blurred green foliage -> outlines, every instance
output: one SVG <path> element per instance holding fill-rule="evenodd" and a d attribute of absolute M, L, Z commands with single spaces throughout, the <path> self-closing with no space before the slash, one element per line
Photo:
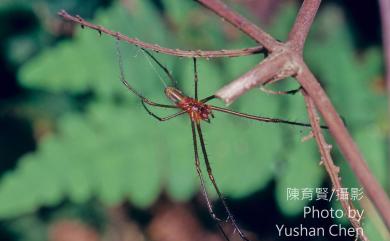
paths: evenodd
<path fill-rule="evenodd" d="M 104 35 L 100 37 L 96 31 L 78 29 L 73 38 L 46 49 L 22 66 L 19 73 L 19 82 L 27 88 L 66 97 L 73 100 L 82 97 L 86 97 L 54 118 L 56 131 L 40 140 L 37 150 L 21 158 L 16 169 L 5 174 L 0 183 L 0 217 L 7 218 L 32 212 L 43 206 L 52 206 L 65 199 L 81 204 L 95 197 L 110 206 L 126 199 L 138 207 L 147 207 L 153 203 L 162 191 L 166 191 L 173 200 L 184 201 L 189 199 L 197 192 L 199 187 L 194 165 L 190 125 L 185 116 L 161 124 L 146 114 L 137 98 L 130 94 L 119 80 L 119 72 L 114 39 Z M 211 124 L 203 125 L 208 150 L 217 182 L 225 195 L 231 198 L 242 198 L 262 189 L 272 180 L 276 180 L 276 198 L 279 208 L 287 215 L 297 215 L 308 201 L 286 201 L 286 187 L 320 187 L 327 176 L 319 162 L 320 158 L 313 139 L 303 143 L 299 140 L 309 133 L 309 129 L 260 123 L 217 113 Z M 342 13 L 335 8 L 329 7 L 322 10 L 316 20 L 305 50 L 306 60 L 327 90 L 332 100 L 347 123 L 367 159 L 369 166 L 381 183 L 386 182 L 385 148 L 386 128 L 385 95 L 375 88 L 375 81 L 381 78 L 382 68 L 381 55 L 379 49 L 372 49 L 357 56 L 349 29 L 346 25 Z M 175 32 L 166 26 L 161 15 L 149 1 L 134 1 L 132 8 L 127 8 L 116 3 L 110 8 L 98 11 L 93 22 L 128 35 L 169 47 L 195 46 L 194 48 L 224 49 L 254 45 L 247 37 L 228 39 L 217 18 L 192 2 L 168 0 L 164 1 L 168 15 L 177 28 Z M 300 121 L 307 120 L 302 96 L 269 96 L 254 89 L 229 108 L 248 113 Z M 156 66 L 151 67 L 147 58 L 137 48 L 121 43 L 120 47 L 124 58 L 124 66 L 127 80 L 141 92 L 155 101 L 167 103 L 159 77 L 166 79 L 163 72 Z M 199 61 L 200 97 L 208 96 L 224 84 L 247 71 L 260 60 L 261 56 Z M 191 94 L 193 90 L 193 72 L 191 59 L 182 59 L 155 54 L 172 72 L 185 92 Z M 270 32 L 279 39 L 285 39 L 297 10 L 295 6 L 289 5 L 280 13 Z M 357 183 L 349 167 L 340 160 L 342 180 L 349 187 L 358 187 Z M 292 88 L 298 85 L 290 80 L 285 83 L 276 84 L 276 88 Z M 189 17 L 193 15 L 202 16 L 199 21 Z M 162 116 L 172 112 L 156 110 Z M 215 196 L 212 187 L 208 185 L 210 194 Z M 337 153 L 334 158 L 343 160 Z"/>
<path fill-rule="evenodd" d="M 42 0 L 31 1 L 27 0 L 2 0 L 0 3 L 0 19 L 3 24 L 0 30 L 0 37 L 4 55 L 11 64 L 16 66 L 23 63 L 41 50 L 45 48 L 54 41 L 53 32 L 57 23 L 54 19 L 57 11 L 60 9 L 66 9 L 70 11 L 77 11 L 81 16 L 90 17 L 98 6 L 106 6 L 110 0 L 91 0 L 87 1 L 71 0 L 64 1 Z"/>

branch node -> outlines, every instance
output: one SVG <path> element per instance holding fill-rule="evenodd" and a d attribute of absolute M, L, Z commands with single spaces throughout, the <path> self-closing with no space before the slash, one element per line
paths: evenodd
<path fill-rule="evenodd" d="M 314 136 L 313 131 L 310 131 L 309 134 L 301 138 L 301 141 L 302 143 L 307 141 L 313 138 Z"/>
<path fill-rule="evenodd" d="M 78 19 L 76 20 L 82 21 L 80 22 L 84 21 L 83 18 L 78 15 L 74 16 Z M 65 11 L 65 13 L 66 13 L 66 12 Z"/>
<path fill-rule="evenodd" d="M 321 159 L 319 163 L 320 166 L 324 165 L 324 161 L 322 156 Z"/>
<path fill-rule="evenodd" d="M 331 144 L 327 144 L 326 146 L 325 144 L 325 148 L 326 148 L 328 152 L 330 152 L 332 148 L 332 145 Z"/>
<path fill-rule="evenodd" d="M 338 175 L 340 172 L 340 167 L 335 165 L 333 165 L 334 172 L 335 171 Z M 338 178 L 341 180 L 341 177 Z"/>

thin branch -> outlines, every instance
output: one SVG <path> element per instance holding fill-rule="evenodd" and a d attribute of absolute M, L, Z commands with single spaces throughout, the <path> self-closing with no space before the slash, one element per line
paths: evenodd
<path fill-rule="evenodd" d="M 331 145 L 327 144 L 325 139 L 321 131 L 319 123 L 319 118 L 316 111 L 313 100 L 307 93 L 307 92 L 303 90 L 302 93 L 304 97 L 311 125 L 312 125 L 312 132 L 314 136 L 321 155 L 321 162 L 324 166 L 331 180 L 334 190 L 341 190 L 342 186 L 340 178 L 338 174 L 340 169 L 335 165 L 333 161 L 330 153 L 331 149 Z M 346 213 L 349 213 L 349 210 L 356 210 L 352 203 L 344 199 L 340 199 L 341 204 Z M 349 215 L 345 215 L 350 221 L 355 230 L 362 230 L 359 220 Z M 364 241 L 367 241 L 368 239 L 363 232 L 358 232 L 359 238 Z M 348 193 L 348 198 L 350 197 Z"/>
<path fill-rule="evenodd" d="M 334 138 L 339 147 L 340 151 L 348 162 L 364 189 L 366 193 L 378 210 L 388 228 L 390 228 L 390 202 L 386 194 L 369 169 L 365 161 L 341 119 L 324 91 L 314 76 L 302 60 L 299 64 L 302 69 L 296 77 L 297 79 L 304 89 L 313 100 L 318 110 L 319 110 L 327 125 L 331 134 Z"/>
<path fill-rule="evenodd" d="M 298 52 L 303 52 L 303 48 L 308 34 L 312 25 L 314 19 L 316 15 L 321 2 L 321 0 L 313 0 L 309 1 L 304 1 L 300 9 L 294 24 L 289 34 L 288 41 L 292 48 Z"/>
<path fill-rule="evenodd" d="M 230 9 L 223 3 L 219 0 L 195 0 L 207 8 L 215 13 L 249 36 L 255 40 L 263 45 L 268 51 L 272 52 L 278 45 L 278 41 L 271 36 L 260 28 L 236 12 Z"/>
<path fill-rule="evenodd" d="M 101 26 L 93 24 L 85 20 L 79 16 L 73 16 L 69 14 L 64 10 L 60 11 L 58 15 L 69 21 L 71 21 L 79 24 L 83 27 L 87 27 L 91 29 L 95 30 L 99 32 L 99 34 L 104 33 L 108 35 L 112 36 L 120 40 L 125 41 L 131 44 L 145 49 L 149 49 L 153 51 L 163 53 L 168 55 L 172 55 L 180 57 L 199 58 L 209 58 L 230 57 L 234 57 L 251 55 L 260 53 L 264 53 L 264 47 L 260 46 L 234 50 L 225 50 L 209 51 L 197 50 L 189 51 L 187 50 L 173 49 L 162 47 L 156 44 L 146 43 L 135 38 L 131 38 L 118 32 L 112 31 Z"/>
<path fill-rule="evenodd" d="M 289 56 L 277 53 L 276 53 L 269 56 L 257 65 L 251 70 L 246 73 L 237 79 L 231 82 L 220 89 L 213 95 L 223 100 L 227 103 L 231 103 L 237 98 L 251 89 L 257 86 L 261 86 L 267 83 L 273 82 L 280 79 L 285 78 L 297 72 L 297 66 L 293 65 L 288 60 Z"/>

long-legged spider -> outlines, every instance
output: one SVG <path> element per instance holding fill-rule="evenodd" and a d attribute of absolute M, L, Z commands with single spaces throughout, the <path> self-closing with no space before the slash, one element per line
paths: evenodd
<path fill-rule="evenodd" d="M 201 190 L 207 205 L 210 215 L 216 222 L 224 237 L 228 240 L 230 240 L 219 223 L 224 220 L 217 217 L 213 209 L 213 206 L 206 191 L 204 178 L 200 166 L 200 162 L 198 150 L 198 142 L 200 145 L 202 154 L 209 178 L 222 204 L 227 215 L 226 221 L 230 221 L 235 231 L 237 231 L 242 240 L 249 241 L 239 227 L 222 194 L 216 183 L 207 153 L 201 127 L 201 122 L 205 121 L 209 123 L 211 118 L 214 118 L 213 111 L 222 112 L 233 115 L 254 120 L 263 122 L 280 123 L 308 127 L 310 127 L 310 124 L 303 123 L 274 118 L 270 118 L 242 113 L 219 107 L 213 105 L 205 104 L 216 97 L 212 95 L 202 99 L 198 100 L 198 82 L 197 63 L 196 58 L 193 58 L 194 78 L 194 96 L 193 98 L 186 95 L 174 86 L 176 82 L 166 67 L 161 64 L 152 54 L 145 49 L 142 49 L 165 73 L 172 82 L 173 86 L 166 86 L 164 92 L 168 99 L 174 103 L 174 105 L 170 105 L 157 103 L 143 96 L 131 86 L 124 76 L 123 63 L 117 40 L 117 52 L 120 69 L 120 78 L 122 83 L 134 94 L 141 99 L 141 103 L 147 112 L 149 114 L 159 121 L 166 121 L 186 113 L 189 117 L 191 124 L 196 170 L 200 180 Z M 150 110 L 146 105 L 157 107 L 179 109 L 180 111 L 174 114 L 164 117 L 160 117 Z M 294 93 L 293 91 L 285 93 Z M 323 126 L 321 128 L 327 128 Z"/>

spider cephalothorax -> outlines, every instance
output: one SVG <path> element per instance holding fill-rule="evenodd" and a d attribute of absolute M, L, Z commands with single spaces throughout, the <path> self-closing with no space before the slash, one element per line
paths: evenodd
<path fill-rule="evenodd" d="M 192 120 L 198 123 L 202 120 L 207 121 L 205 122 L 210 122 L 210 117 L 214 117 L 210 106 L 206 104 L 201 101 L 195 99 L 184 95 L 181 91 L 173 87 L 169 87 L 165 88 L 165 93 L 167 97 L 175 103 L 178 107 L 187 112 L 190 116 L 191 120 Z"/>

